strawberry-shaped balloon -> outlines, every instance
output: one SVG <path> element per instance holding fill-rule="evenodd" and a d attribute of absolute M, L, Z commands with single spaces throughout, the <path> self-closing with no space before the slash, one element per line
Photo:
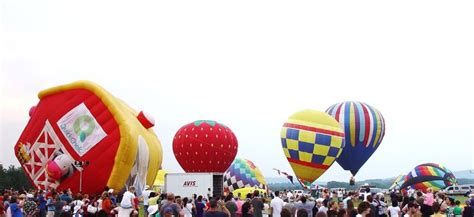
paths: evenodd
<path fill-rule="evenodd" d="M 173 141 L 173 152 L 178 162 L 186 172 L 225 172 L 227 168 L 231 165 L 237 153 L 238 147 L 237 139 L 232 131 L 226 126 L 215 121 L 203 120 L 199 120 L 181 127 L 176 134 Z"/>

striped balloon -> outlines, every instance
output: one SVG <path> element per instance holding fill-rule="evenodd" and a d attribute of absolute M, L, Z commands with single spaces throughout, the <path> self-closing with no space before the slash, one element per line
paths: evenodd
<path fill-rule="evenodd" d="M 382 141 L 385 134 L 385 121 L 381 113 L 374 108 L 364 103 L 348 101 L 348 102 L 337 103 L 328 108 L 326 112 L 337 120 L 343 129 L 345 134 L 345 146 L 341 155 L 336 161 L 346 170 L 349 170 L 354 176 L 375 151 Z"/>
<path fill-rule="evenodd" d="M 430 188 L 436 191 L 443 189 L 456 183 L 457 182 L 452 172 L 445 167 L 441 165 L 434 163 L 425 163 L 417 166 L 404 177 L 404 181 L 402 185 L 401 184 L 401 189 L 407 189 L 409 186 L 414 189 L 419 190 L 426 192 L 427 189 Z"/>

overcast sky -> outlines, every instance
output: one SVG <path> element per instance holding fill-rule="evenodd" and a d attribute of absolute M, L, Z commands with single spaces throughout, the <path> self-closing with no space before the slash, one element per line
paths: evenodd
<path fill-rule="evenodd" d="M 359 172 L 356 179 L 392 177 L 407 172 L 420 163 L 439 162 L 454 171 L 474 168 L 473 86 L 474 58 L 474 2 L 470 1 L 192 1 L 111 2 L 95 1 L 12 1 L 2 1 L 2 26 L 0 51 L 2 56 L 0 101 L 1 105 L 0 163 L 19 165 L 13 153 L 13 146 L 28 122 L 28 109 L 38 102 L 37 93 L 42 89 L 82 79 L 95 81 L 136 109 L 150 112 L 157 121 L 155 131 L 162 143 L 164 151 L 163 168 L 177 172 L 182 171 L 172 153 L 172 137 L 181 126 L 197 119 L 211 119 L 224 123 L 233 130 L 239 141 L 238 156 L 252 160 L 266 176 L 277 176 L 272 167 L 292 172 L 282 150 L 279 137 L 281 126 L 292 113 L 307 108 L 323 111 L 334 103 L 349 100 L 366 102 L 381 111 L 386 121 L 386 135 L 380 147 Z M 349 173 L 335 163 L 319 180 L 348 180 Z"/>

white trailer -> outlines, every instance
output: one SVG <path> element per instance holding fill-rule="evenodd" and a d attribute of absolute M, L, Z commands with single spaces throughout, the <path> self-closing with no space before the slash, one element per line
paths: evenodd
<path fill-rule="evenodd" d="M 223 194 L 223 173 L 167 173 L 165 176 L 165 180 L 164 187 L 163 191 L 167 193 L 170 192 L 177 196 L 186 197 L 191 198 L 193 194 L 200 195 L 207 198 L 208 190 L 210 187 L 213 196 L 219 196 Z"/>

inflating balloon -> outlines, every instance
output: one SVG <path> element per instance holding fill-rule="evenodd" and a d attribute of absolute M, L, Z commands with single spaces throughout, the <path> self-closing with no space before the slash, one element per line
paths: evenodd
<path fill-rule="evenodd" d="M 173 152 L 178 162 L 185 172 L 216 172 L 223 173 L 230 166 L 236 155 L 238 147 L 237 139 L 232 131 L 226 126 L 215 121 L 205 120 L 200 120 L 188 124 L 180 128 L 175 135 L 173 142 Z"/>
<path fill-rule="evenodd" d="M 169 172 L 166 170 L 160 169 L 162 170 L 159 170 L 156 177 L 153 185 L 156 186 L 163 186 L 165 182 L 165 175 Z"/>
<path fill-rule="evenodd" d="M 224 190 L 232 192 L 238 189 L 248 187 L 257 187 L 262 189 L 266 189 L 266 182 L 260 170 L 256 167 L 254 163 L 249 160 L 245 159 L 237 158 L 226 171 L 224 174 Z"/>
<path fill-rule="evenodd" d="M 258 191 L 260 196 L 265 197 L 265 196 L 267 193 L 268 192 L 264 189 L 262 189 L 254 187 L 244 187 L 246 188 L 242 188 L 232 191 L 233 195 L 238 197 L 242 200 L 245 200 L 247 194 L 252 194 L 252 195 L 256 192 L 254 191 Z"/>
<path fill-rule="evenodd" d="M 385 132 L 385 122 L 381 113 L 374 108 L 364 103 L 358 102 L 342 102 L 329 107 L 326 112 L 333 117 L 339 122 L 345 133 L 344 148 L 342 153 L 337 160 L 338 163 L 343 169 L 348 170 L 355 176 L 359 170 L 375 151 L 379 146 L 383 139 Z"/>
<path fill-rule="evenodd" d="M 88 81 L 79 81 L 66 85 L 50 88 L 39 93 L 39 103 L 31 108 L 29 112 L 30 118 L 15 147 L 15 154 L 33 185 L 41 189 L 70 189 L 74 192 L 79 192 L 81 183 L 83 193 L 100 193 L 107 186 L 118 191 L 130 184 L 135 185 L 138 195 L 146 184 L 151 185 L 162 162 L 162 149 L 159 141 L 151 128 L 154 122 L 150 116 L 142 112 L 137 112 L 96 84 Z M 74 164 L 77 162 L 89 162 L 89 164 Z M 80 171 L 82 171 L 82 184 L 80 180 Z"/>
<path fill-rule="evenodd" d="M 318 178 L 329 168 L 342 152 L 344 133 L 337 121 L 326 113 L 312 110 L 305 110 L 296 113 L 291 116 L 283 126 L 281 132 L 281 140 L 284 152 L 295 174 L 298 178 L 308 182 L 312 182 Z"/>
<path fill-rule="evenodd" d="M 404 177 L 403 183 L 400 188 L 405 189 L 410 186 L 412 188 L 426 192 L 427 188 L 431 188 L 435 191 L 448 187 L 457 183 L 456 179 L 452 172 L 445 167 L 441 165 L 434 163 L 425 163 L 417 166 L 410 172 Z"/>
<path fill-rule="evenodd" d="M 389 188 L 390 190 L 399 189 L 400 189 L 400 188 L 403 184 L 405 179 L 405 175 L 404 174 L 400 174 L 393 182 L 391 186 Z"/>

